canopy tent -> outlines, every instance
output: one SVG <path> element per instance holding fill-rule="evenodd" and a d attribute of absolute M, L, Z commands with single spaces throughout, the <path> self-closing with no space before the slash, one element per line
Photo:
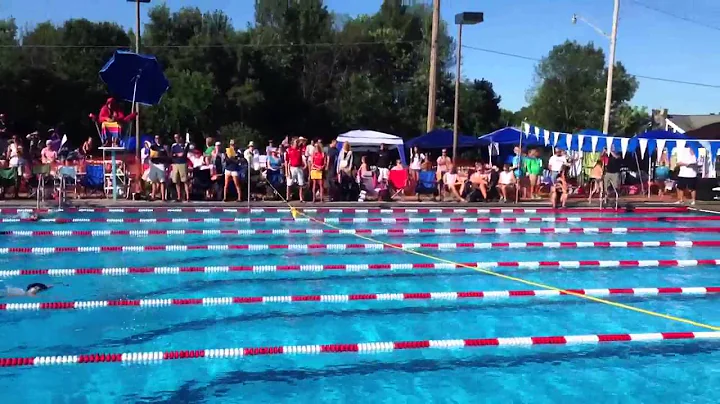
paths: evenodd
<path fill-rule="evenodd" d="M 453 148 L 453 131 L 444 129 L 435 129 L 435 130 L 407 141 L 405 144 L 408 148 L 417 147 L 425 149 L 432 149 Z M 486 143 L 481 141 L 477 137 L 462 134 L 458 134 L 457 147 L 460 148 L 470 148 L 479 147 Z"/>
<path fill-rule="evenodd" d="M 353 150 L 360 151 L 377 151 L 380 144 L 385 144 L 389 150 L 393 149 L 397 149 L 403 165 L 406 165 L 406 160 L 403 139 L 397 136 L 380 132 L 368 130 L 354 130 L 337 136 L 337 149 L 341 149 L 344 143 L 350 143 Z"/>
<path fill-rule="evenodd" d="M 513 145 L 518 145 L 523 134 L 522 130 L 512 127 L 506 127 L 482 136 L 478 140 L 485 144 L 492 143 L 504 145 L 512 144 Z M 535 138 L 526 136 L 522 141 L 523 144 L 537 145 L 544 144 Z"/>

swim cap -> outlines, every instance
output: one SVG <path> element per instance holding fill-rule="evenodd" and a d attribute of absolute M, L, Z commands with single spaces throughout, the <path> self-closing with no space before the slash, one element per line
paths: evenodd
<path fill-rule="evenodd" d="M 29 291 L 30 289 L 37 288 L 38 290 L 38 292 L 43 291 L 48 289 L 50 288 L 46 285 L 41 283 L 33 283 L 29 285 L 28 285 L 26 289 L 26 291 Z"/>

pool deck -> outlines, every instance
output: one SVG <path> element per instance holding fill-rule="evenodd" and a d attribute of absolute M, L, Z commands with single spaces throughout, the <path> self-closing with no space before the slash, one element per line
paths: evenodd
<path fill-rule="evenodd" d="M 301 203 L 297 201 L 291 201 L 292 205 L 299 208 L 308 207 L 357 208 L 363 209 L 374 208 L 486 208 L 538 208 L 551 206 L 547 200 L 522 202 L 517 204 L 509 203 L 462 203 L 446 201 L 442 202 L 422 201 L 424 202 L 408 201 L 382 202 L 343 202 Z M 213 201 L 169 202 L 161 202 L 135 201 L 122 199 L 115 201 L 108 199 L 73 199 L 65 207 L 77 207 L 81 208 L 102 207 L 163 208 L 199 207 L 251 207 L 255 208 L 270 207 L 276 208 L 288 206 L 284 201 L 222 202 Z M 677 207 L 672 199 L 621 198 L 619 202 L 620 207 L 631 205 L 635 207 Z M 38 203 L 34 200 L 12 199 L 14 200 L 0 200 L 0 208 L 34 208 Z M 720 201 L 700 201 L 692 208 L 711 213 L 720 213 Z M 583 199 L 568 200 L 568 208 L 577 208 L 598 207 L 595 201 L 591 206 Z M 39 205 L 45 209 L 52 209 L 58 206 L 49 201 Z"/>

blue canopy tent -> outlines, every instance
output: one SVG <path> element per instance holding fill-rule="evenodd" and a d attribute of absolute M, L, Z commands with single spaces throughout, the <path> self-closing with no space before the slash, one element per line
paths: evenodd
<path fill-rule="evenodd" d="M 506 127 L 482 136 L 478 139 L 485 144 L 493 143 L 501 145 L 518 145 L 521 141 L 521 137 L 523 136 L 523 132 L 519 129 L 512 127 Z M 523 145 L 543 145 L 543 142 L 539 139 L 533 136 L 525 136 L 522 140 Z"/>
<path fill-rule="evenodd" d="M 444 129 L 436 129 L 421 136 L 416 137 L 405 142 L 406 147 L 411 148 L 416 146 L 425 149 L 432 149 L 453 148 L 453 131 Z M 473 136 L 458 134 L 457 147 L 460 148 L 474 148 L 482 146 L 486 143 Z"/>
<path fill-rule="evenodd" d="M 528 136 L 523 137 L 523 132 L 519 129 L 512 127 L 506 127 L 482 136 L 478 140 L 484 144 L 488 144 L 490 149 L 490 157 L 494 147 L 499 155 L 504 155 L 500 151 L 500 146 L 516 146 L 520 144 L 534 146 L 539 145 L 543 145 L 543 142 L 534 136 L 526 137 Z M 507 156 L 505 163 L 509 161 L 513 156 Z"/>

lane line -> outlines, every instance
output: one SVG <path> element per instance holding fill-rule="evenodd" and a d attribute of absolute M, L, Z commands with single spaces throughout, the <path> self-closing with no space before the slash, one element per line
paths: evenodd
<path fill-rule="evenodd" d="M 285 304 L 302 303 L 345 303 L 361 301 L 414 301 L 421 300 L 444 301 L 481 300 L 504 300 L 514 298 L 548 298 L 569 295 L 561 292 L 545 290 L 505 290 L 503 291 L 462 291 L 440 292 L 410 292 L 331 294 L 272 296 L 176 298 L 102 300 L 87 301 L 0 303 L 0 311 L 79 310 L 106 308 L 138 308 L 178 306 L 182 307 L 197 306 L 220 306 L 281 303 Z M 648 298 L 672 295 L 699 296 L 720 293 L 720 287 L 645 287 L 637 288 L 570 289 L 571 292 L 590 296 L 606 297 L 611 296 L 639 296 Z"/>
<path fill-rule="evenodd" d="M 106 363 L 127 363 L 142 364 L 157 363 L 174 360 L 206 359 L 234 359 L 251 356 L 335 354 L 345 353 L 374 354 L 403 350 L 454 349 L 481 347 L 507 348 L 546 345 L 592 345 L 635 342 L 644 343 L 689 340 L 710 340 L 717 341 L 720 337 L 720 332 L 658 332 L 656 333 L 635 333 L 520 337 L 429 340 L 327 344 L 319 345 L 271 346 L 247 348 L 238 347 L 232 348 L 118 353 L 95 353 L 75 355 L 60 354 L 47 356 L 27 357 L 12 357 L 0 358 L 0 367 L 55 366 L 77 364 Z"/>

